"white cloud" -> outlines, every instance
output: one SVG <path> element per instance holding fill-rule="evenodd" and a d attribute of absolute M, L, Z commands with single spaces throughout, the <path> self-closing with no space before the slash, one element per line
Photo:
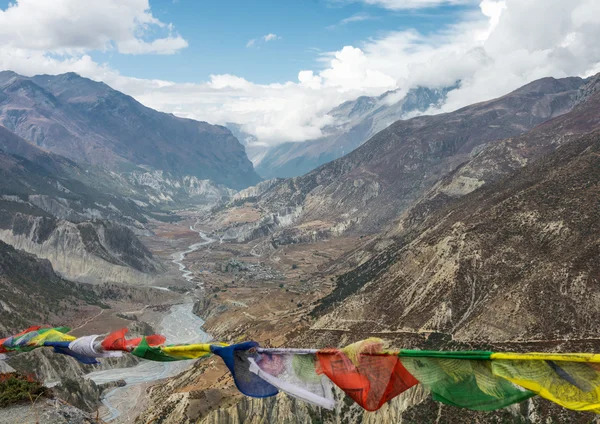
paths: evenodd
<path fill-rule="evenodd" d="M 247 48 L 256 47 L 261 43 L 266 43 L 268 42 L 278 40 L 283 38 L 273 33 L 269 33 L 259 38 L 250 39 L 247 43 L 246 46 Z"/>
<path fill-rule="evenodd" d="M 262 37 L 265 42 L 276 40 L 282 38 L 272 33 L 270 33 Z"/>
<path fill-rule="evenodd" d="M 341 20 L 336 24 L 330 25 L 326 28 L 329 29 L 333 29 L 353 23 L 365 21 L 374 19 L 374 17 L 368 14 L 364 13 L 358 13 Z"/>
<path fill-rule="evenodd" d="M 10 69 L 23 74 L 77 72 L 92 79 L 104 81 L 115 88 L 133 96 L 150 107 L 188 117 L 215 123 L 238 122 L 243 130 L 256 136 L 261 143 L 274 144 L 284 141 L 299 141 L 319 137 L 324 127 L 333 121 L 326 113 L 340 103 L 364 95 L 378 95 L 390 89 L 401 88 L 403 93 L 418 85 L 437 87 L 448 86 L 461 79 L 461 88 L 451 92 L 443 112 L 504 94 L 535 79 L 547 76 L 589 75 L 600 70 L 600 16 L 597 0 L 508 0 L 504 1 L 482 0 L 479 10 L 469 11 L 455 24 L 426 35 L 413 30 L 390 32 L 368 40 L 357 46 L 346 46 L 335 52 L 319 53 L 322 69 L 300 70 L 296 80 L 283 83 L 257 84 L 235 75 L 212 75 L 208 81 L 184 84 L 165 81 L 140 79 L 123 76 L 113 69 L 96 63 L 85 53 L 58 54 L 38 48 L 0 44 L 0 69 Z"/>
<path fill-rule="evenodd" d="M 367 14 L 363 13 L 359 13 L 354 15 L 347 18 L 345 18 L 340 21 L 340 25 L 344 25 L 355 22 L 359 22 L 368 20 L 373 19 L 373 17 Z"/>
<path fill-rule="evenodd" d="M 14 3 L 10 3 L 5 10 L 0 10 L 0 39 L 4 48 L 22 49 L 63 54 L 82 53 L 89 50 L 107 50 L 115 48 L 121 53 L 132 54 L 171 54 L 187 46 L 187 42 L 180 36 L 173 33 L 173 27 L 162 22 L 152 15 L 148 0 L 112 0 L 92 1 L 70 0 L 18 0 Z M 148 37 L 157 31 L 163 35 L 148 42 Z"/>
<path fill-rule="evenodd" d="M 352 1 L 357 1 L 372 5 L 373 5 L 392 10 L 417 9 L 435 7 L 445 5 L 457 5 L 474 3 L 473 0 L 349 0 Z"/>

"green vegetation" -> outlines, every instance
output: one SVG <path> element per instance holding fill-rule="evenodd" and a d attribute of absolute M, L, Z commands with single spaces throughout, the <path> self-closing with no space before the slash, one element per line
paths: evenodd
<path fill-rule="evenodd" d="M 28 401 L 33 401 L 40 396 L 44 395 L 48 396 L 48 390 L 39 382 L 32 377 L 23 375 L 18 373 L 8 373 L 6 374 L 0 374 L 0 408 L 6 407 L 13 404 Z"/>

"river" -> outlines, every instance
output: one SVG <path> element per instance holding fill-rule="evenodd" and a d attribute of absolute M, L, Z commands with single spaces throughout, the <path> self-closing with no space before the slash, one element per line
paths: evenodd
<path fill-rule="evenodd" d="M 126 381 L 126 386 L 113 389 L 104 395 L 102 402 L 107 410 L 101 418 L 107 422 L 112 421 L 120 417 L 128 420 L 138 412 L 134 410 L 137 405 L 136 398 L 144 393 L 141 384 L 174 376 L 190 366 L 192 361 L 170 362 L 161 362 L 144 361 L 132 367 L 99 371 L 91 373 L 85 376 L 98 384 L 122 380 Z M 203 331 L 202 326 L 205 322 L 193 313 L 194 300 L 190 298 L 189 302 L 172 306 L 168 314 L 163 317 L 159 330 L 160 334 L 166 335 L 168 344 L 201 343 L 210 341 L 210 336 Z M 187 255 L 214 241 L 190 225 L 190 229 L 197 232 L 203 241 L 190 245 L 185 251 L 174 253 L 172 262 L 178 266 L 183 278 L 190 282 L 194 279 L 192 272 L 182 263 Z"/>
<path fill-rule="evenodd" d="M 183 263 L 183 261 L 188 254 L 198 250 L 198 249 L 215 241 L 215 240 L 208 237 L 201 231 L 195 229 L 195 225 L 190 226 L 190 230 L 197 232 L 203 241 L 201 242 L 190 245 L 187 250 L 173 254 L 174 258 L 171 262 L 178 266 L 183 278 L 190 282 L 194 279 L 192 271 L 188 269 Z"/>

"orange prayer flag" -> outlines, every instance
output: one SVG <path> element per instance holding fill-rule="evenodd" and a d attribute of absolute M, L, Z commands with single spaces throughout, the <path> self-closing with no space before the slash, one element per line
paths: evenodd
<path fill-rule="evenodd" d="M 353 356 L 352 361 L 343 351 L 335 349 L 327 349 L 317 352 L 317 374 L 324 374 L 358 404 L 366 410 L 371 411 L 376 411 L 385 403 L 418 383 L 416 379 L 407 371 L 400 361 L 397 355 L 380 355 L 369 353 L 359 353 Z"/>

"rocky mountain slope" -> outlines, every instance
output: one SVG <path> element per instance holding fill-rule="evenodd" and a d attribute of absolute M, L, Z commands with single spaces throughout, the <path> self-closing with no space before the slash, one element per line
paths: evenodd
<path fill-rule="evenodd" d="M 271 243 L 281 244 L 337 235 L 350 231 L 358 233 L 373 233 L 379 231 L 409 208 L 416 201 L 460 165 L 466 163 L 490 142 L 520 135 L 550 119 L 570 111 L 580 95 L 579 89 L 587 82 L 579 78 L 554 79 L 546 78 L 531 83 L 500 98 L 466 107 L 455 112 L 432 116 L 424 116 L 397 122 L 380 132 L 356 150 L 303 176 L 280 181 L 256 199 L 256 206 L 265 213 L 262 221 L 231 229 L 232 239 L 245 240 L 271 234 Z"/>
<path fill-rule="evenodd" d="M 597 339 L 594 323 L 600 313 L 596 300 L 600 293 L 597 288 L 600 263 L 595 259 L 600 252 L 598 202 L 600 195 L 600 131 L 570 141 L 555 152 L 542 158 L 511 175 L 452 202 L 434 213 L 419 226 L 401 234 L 390 247 L 341 279 L 337 288 L 315 312 L 322 317 L 312 328 L 316 331 L 323 327 L 361 332 L 367 330 L 361 322 L 367 322 L 369 332 L 432 332 L 448 334 L 456 341 L 499 343 L 534 340 L 559 340 Z M 372 319 L 375 310 L 378 319 Z"/>
<path fill-rule="evenodd" d="M 105 281 L 135 283 L 151 282 L 159 272 L 163 270 L 163 265 L 158 262 L 131 230 L 124 226 L 108 221 L 99 220 L 76 223 L 65 220 L 60 220 L 35 209 L 28 209 L 28 204 L 10 201 L 0 201 L 0 212 L 5 213 L 0 228 L 0 240 L 39 257 L 49 260 L 60 274 L 72 280 L 88 282 L 101 282 Z M 19 212 L 14 211 L 19 208 L 24 208 Z"/>
<path fill-rule="evenodd" d="M 34 205 L 57 217 L 77 222 L 92 219 L 107 219 L 120 222 L 133 228 L 142 229 L 146 219 L 146 214 L 151 214 L 153 210 L 141 209 L 134 199 L 118 194 L 101 190 L 103 183 L 102 179 L 109 179 L 108 175 L 99 171 L 91 172 L 66 158 L 43 151 L 0 125 L 0 193 L 6 198 L 18 198 Z"/>
<path fill-rule="evenodd" d="M 92 81 L 72 73 L 56 76 L 42 75 L 29 78 L 6 71 L 0 73 L 0 123 L 16 134 L 46 149 L 77 161 L 102 166 L 121 172 L 139 170 L 138 166 L 144 166 L 154 170 L 161 170 L 180 177 L 189 176 L 206 179 L 235 188 L 243 188 L 258 182 L 258 177 L 240 144 L 226 128 L 158 112 L 144 106 L 132 98 L 112 89 L 105 84 Z"/>
<path fill-rule="evenodd" d="M 32 255 L 16 249 L 0 241 L 0 312 L 2 316 L 0 323 L 0 334 L 12 334 L 37 323 L 45 323 L 63 326 L 65 321 L 70 321 L 76 315 L 79 308 L 88 304 L 101 305 L 99 298 L 90 290 L 79 284 L 63 279 L 55 273 L 49 261 L 39 259 Z"/>
<path fill-rule="evenodd" d="M 398 91 L 391 91 L 377 97 L 362 96 L 355 100 L 343 103 L 328 113 L 336 122 L 323 130 L 327 135 L 318 139 L 301 142 L 287 142 L 265 150 L 254 147 L 252 143 L 247 144 L 246 148 L 259 174 L 265 178 L 284 177 L 295 177 L 307 173 L 321 165 L 348 154 L 377 133 L 399 119 L 416 112 L 424 112 L 431 107 L 443 103 L 447 94 L 453 87 L 438 90 L 419 87 L 404 94 Z"/>
<path fill-rule="evenodd" d="M 431 212 L 454 199 L 467 194 L 484 185 L 498 180 L 550 153 L 575 138 L 600 128 L 600 94 L 596 93 L 600 85 L 600 73 L 579 88 L 575 106 L 572 111 L 548 121 L 520 136 L 492 142 L 485 145 L 468 160 L 442 179 L 404 213 L 397 224 L 400 230 L 414 226 L 417 221 L 421 221 Z"/>
<path fill-rule="evenodd" d="M 136 237 L 135 232 L 144 233 L 147 212 L 129 198 L 113 194 L 108 194 L 87 185 L 74 177 L 88 178 L 84 169 L 67 159 L 45 152 L 0 126 L 0 145 L 5 151 L 0 151 L 0 240 L 51 261 L 56 270 L 66 277 L 77 280 L 98 281 L 104 278 L 118 282 L 149 280 L 163 268 Z M 23 156 L 6 153 L 7 149 Z"/>
<path fill-rule="evenodd" d="M 0 424 L 27 423 L 31 423 L 42 422 L 48 424 L 91 424 L 100 423 L 93 414 L 87 413 L 63 401 L 56 399 L 47 399 L 43 398 L 33 406 L 29 404 L 11 406 L 5 409 L 0 417 Z"/>

